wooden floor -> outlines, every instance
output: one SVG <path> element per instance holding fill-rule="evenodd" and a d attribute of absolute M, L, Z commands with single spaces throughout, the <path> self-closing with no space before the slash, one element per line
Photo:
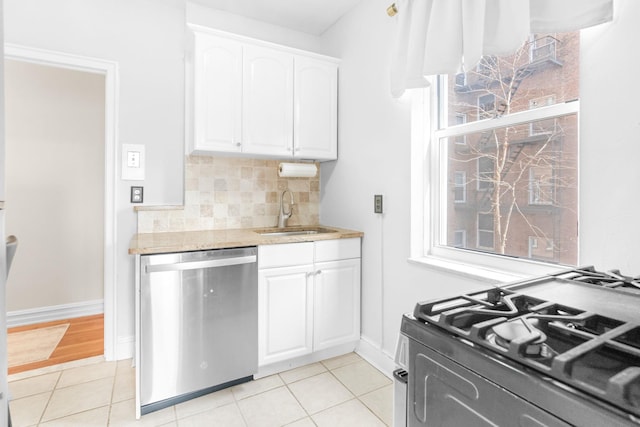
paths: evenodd
<path fill-rule="evenodd" d="M 23 326 L 16 327 L 8 329 L 8 333 L 23 331 L 69 323 L 69 327 L 58 345 L 48 360 L 26 364 L 9 368 L 8 373 L 9 375 L 38 368 L 91 357 L 103 355 L 104 351 L 104 315 L 96 315 Z"/>

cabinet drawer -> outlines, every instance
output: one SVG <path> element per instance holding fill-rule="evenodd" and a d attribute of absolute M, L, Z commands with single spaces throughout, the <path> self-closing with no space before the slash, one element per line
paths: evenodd
<path fill-rule="evenodd" d="M 258 246 L 258 265 L 259 269 L 277 267 L 282 267 L 296 265 L 312 264 L 314 261 L 314 242 L 306 242 L 302 243 L 292 243 Z"/>
<path fill-rule="evenodd" d="M 347 239 L 341 239 L 317 241 L 315 243 L 315 261 L 318 262 L 329 261 L 343 259 L 357 258 L 361 257 L 361 249 L 360 238 L 351 238 Z"/>

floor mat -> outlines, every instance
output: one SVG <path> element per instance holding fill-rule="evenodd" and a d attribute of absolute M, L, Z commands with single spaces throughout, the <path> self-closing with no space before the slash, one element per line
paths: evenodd
<path fill-rule="evenodd" d="M 8 362 L 9 367 L 17 366 L 45 360 L 49 358 L 64 335 L 70 324 L 62 324 L 54 326 L 36 329 L 20 332 L 9 333 L 7 338 Z"/>

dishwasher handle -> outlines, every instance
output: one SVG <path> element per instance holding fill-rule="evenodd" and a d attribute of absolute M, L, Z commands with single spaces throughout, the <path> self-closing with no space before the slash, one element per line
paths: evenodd
<path fill-rule="evenodd" d="M 257 262 L 257 255 L 251 255 L 249 256 L 245 256 L 229 258 L 205 260 L 198 261 L 182 262 L 167 264 L 148 265 L 144 268 L 146 273 L 177 271 L 211 268 L 237 265 L 254 263 Z"/>

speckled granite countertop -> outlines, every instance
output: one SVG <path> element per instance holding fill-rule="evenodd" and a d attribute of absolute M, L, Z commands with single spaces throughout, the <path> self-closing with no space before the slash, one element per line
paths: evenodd
<path fill-rule="evenodd" d="M 348 238 L 362 237 L 364 233 L 357 231 L 328 226 L 319 225 L 317 226 L 304 226 L 288 227 L 284 229 L 271 228 L 249 229 L 207 230 L 178 232 L 144 233 L 137 234 L 132 238 L 129 249 L 129 254 L 153 254 L 215 249 L 289 243 Z M 274 235 L 264 235 L 259 233 L 269 232 L 310 230 L 311 229 L 326 229 L 316 234 Z"/>

